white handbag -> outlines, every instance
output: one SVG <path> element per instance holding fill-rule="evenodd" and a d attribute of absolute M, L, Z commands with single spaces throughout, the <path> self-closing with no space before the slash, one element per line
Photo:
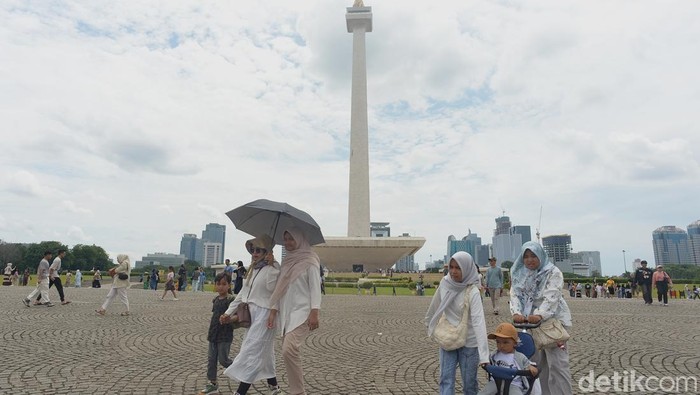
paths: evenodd
<path fill-rule="evenodd" d="M 469 298 L 473 285 L 469 285 L 464 292 L 464 301 L 462 311 L 462 316 L 460 322 L 457 326 L 452 325 L 447 319 L 444 313 L 441 316 L 431 336 L 431 338 L 439 344 L 441 348 L 447 351 L 455 350 L 465 346 L 466 342 L 469 313 Z"/>

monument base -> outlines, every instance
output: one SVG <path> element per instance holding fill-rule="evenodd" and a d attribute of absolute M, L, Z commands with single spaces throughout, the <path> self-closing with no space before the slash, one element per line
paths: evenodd
<path fill-rule="evenodd" d="M 322 265 L 333 271 L 343 272 L 364 271 L 372 272 L 381 269 L 389 269 L 400 259 L 419 250 L 425 243 L 425 238 L 419 237 L 325 237 L 326 243 L 313 246 L 313 250 L 318 254 Z"/>

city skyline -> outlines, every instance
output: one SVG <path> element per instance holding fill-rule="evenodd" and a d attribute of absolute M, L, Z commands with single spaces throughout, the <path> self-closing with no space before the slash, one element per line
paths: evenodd
<path fill-rule="evenodd" d="M 92 244 L 103 246 L 113 259 L 122 252 L 135 259 L 154 251 L 176 251 L 177 239 L 206 223 L 230 224 L 224 212 L 258 198 L 288 202 L 313 216 L 327 236 L 347 234 L 350 118 L 351 41 L 344 22 L 348 2 L 262 2 L 205 4 L 185 0 L 160 4 L 85 4 L 22 2 L 0 7 L 1 103 L 0 138 L 6 148 L 0 162 L 0 238 L 12 243 L 58 240 L 69 245 Z M 427 238 L 424 246 L 414 257 L 421 267 L 430 259 L 444 256 L 446 237 L 477 229 L 482 237 L 490 235 L 494 219 L 504 211 L 517 223 L 539 228 L 541 235 L 572 234 L 574 251 L 599 251 L 604 273 L 618 274 L 636 258 L 653 262 L 652 231 L 671 223 L 683 228 L 700 217 L 695 202 L 700 194 L 700 122 L 697 73 L 700 3 L 686 2 L 676 8 L 652 1 L 563 3 L 552 0 L 524 4 L 449 1 L 432 4 L 412 0 L 371 2 L 375 28 L 366 44 L 371 208 L 370 221 L 390 221 L 393 235 L 406 233 Z M 228 228 L 225 257 L 247 261 L 244 243 L 249 235 Z"/>

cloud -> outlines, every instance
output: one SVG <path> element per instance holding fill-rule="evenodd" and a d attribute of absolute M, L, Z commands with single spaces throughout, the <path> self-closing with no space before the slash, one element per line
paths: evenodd
<path fill-rule="evenodd" d="M 80 207 L 74 202 L 70 200 L 65 200 L 61 203 L 63 203 L 64 208 L 68 211 L 72 213 L 83 214 L 92 214 L 92 212 L 89 208 Z"/>
<path fill-rule="evenodd" d="M 53 223 L 71 224 L 76 241 L 87 236 L 110 251 L 128 251 L 139 256 L 157 250 L 178 251 L 182 232 L 197 232 L 210 222 L 229 223 L 223 212 L 261 197 L 290 202 L 312 213 L 328 236 L 346 233 L 347 212 L 352 36 L 346 31 L 345 4 L 325 1 L 296 2 L 272 1 L 235 4 L 184 1 L 161 4 L 73 4 L 60 6 L 15 2 L 0 7 L 0 51 L 3 55 L 0 97 L 0 138 L 2 142 L 0 202 L 9 232 L 2 238 L 29 242 L 67 235 L 67 230 L 38 227 L 49 212 Z M 495 219 L 504 209 L 515 223 L 535 225 L 543 205 L 543 234 L 571 233 L 577 249 L 601 250 L 603 262 L 618 262 L 620 247 L 651 260 L 650 231 L 664 224 L 689 224 L 697 215 L 689 205 L 700 191 L 700 146 L 697 42 L 700 6 L 687 2 L 594 2 L 568 3 L 540 0 L 525 3 L 389 0 L 372 3 L 374 30 L 366 35 L 372 220 L 391 222 L 393 234 L 408 232 L 428 239 L 416 260 L 442 257 L 448 235 L 463 236 L 469 227 L 489 242 Z M 231 255 L 242 252 L 244 235 L 230 231 Z"/>

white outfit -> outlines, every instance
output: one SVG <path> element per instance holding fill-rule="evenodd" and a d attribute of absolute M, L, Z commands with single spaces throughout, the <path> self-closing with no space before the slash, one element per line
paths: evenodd
<path fill-rule="evenodd" d="M 52 280 L 59 276 L 59 272 L 61 268 L 61 264 L 62 262 L 60 257 L 56 257 L 53 261 L 49 268 L 49 276 L 51 280 Z"/>
<path fill-rule="evenodd" d="M 294 282 L 290 283 L 286 292 L 279 302 L 279 313 L 276 321 L 278 331 L 283 335 L 294 330 L 301 325 L 306 322 L 312 309 L 320 309 L 321 305 L 321 282 L 317 281 L 319 270 L 318 266 L 310 265 Z"/>
<path fill-rule="evenodd" d="M 128 276 L 130 272 L 130 267 L 128 261 L 122 261 L 116 268 L 116 273 L 113 279 L 112 287 L 107 295 L 106 299 L 101 308 L 102 310 L 106 310 L 117 295 L 121 301 L 126 307 L 126 311 L 129 312 L 129 302 L 127 296 L 127 290 L 130 284 L 129 279 L 122 280 L 118 278 L 118 273 L 127 273 Z"/>
<path fill-rule="evenodd" d="M 478 349 L 479 359 L 479 363 L 489 363 L 489 352 L 485 321 L 484 317 L 483 306 L 480 295 L 480 291 L 477 285 L 471 288 L 469 299 L 469 317 L 467 329 L 467 338 L 465 347 Z M 451 325 L 458 326 L 462 318 L 462 310 L 464 298 L 460 295 L 450 304 L 444 310 L 445 317 Z M 438 287 L 436 292 L 440 301 L 445 295 L 447 291 L 447 287 Z M 426 321 L 430 320 L 435 311 L 429 309 L 426 315 Z M 438 302 L 435 307 L 440 304 Z"/>
<path fill-rule="evenodd" d="M 267 321 L 270 312 L 269 299 L 275 288 L 280 270 L 279 263 L 275 262 L 273 264 L 254 271 L 251 277 L 243 280 L 243 287 L 224 314 L 228 316 L 234 314 L 240 303 L 248 303 L 251 317 L 251 325 L 248 329 L 244 338 L 239 352 L 232 363 L 223 373 L 229 377 L 244 383 L 253 383 L 260 380 L 276 377 L 274 345 L 275 337 L 275 330 L 267 328 Z"/>

